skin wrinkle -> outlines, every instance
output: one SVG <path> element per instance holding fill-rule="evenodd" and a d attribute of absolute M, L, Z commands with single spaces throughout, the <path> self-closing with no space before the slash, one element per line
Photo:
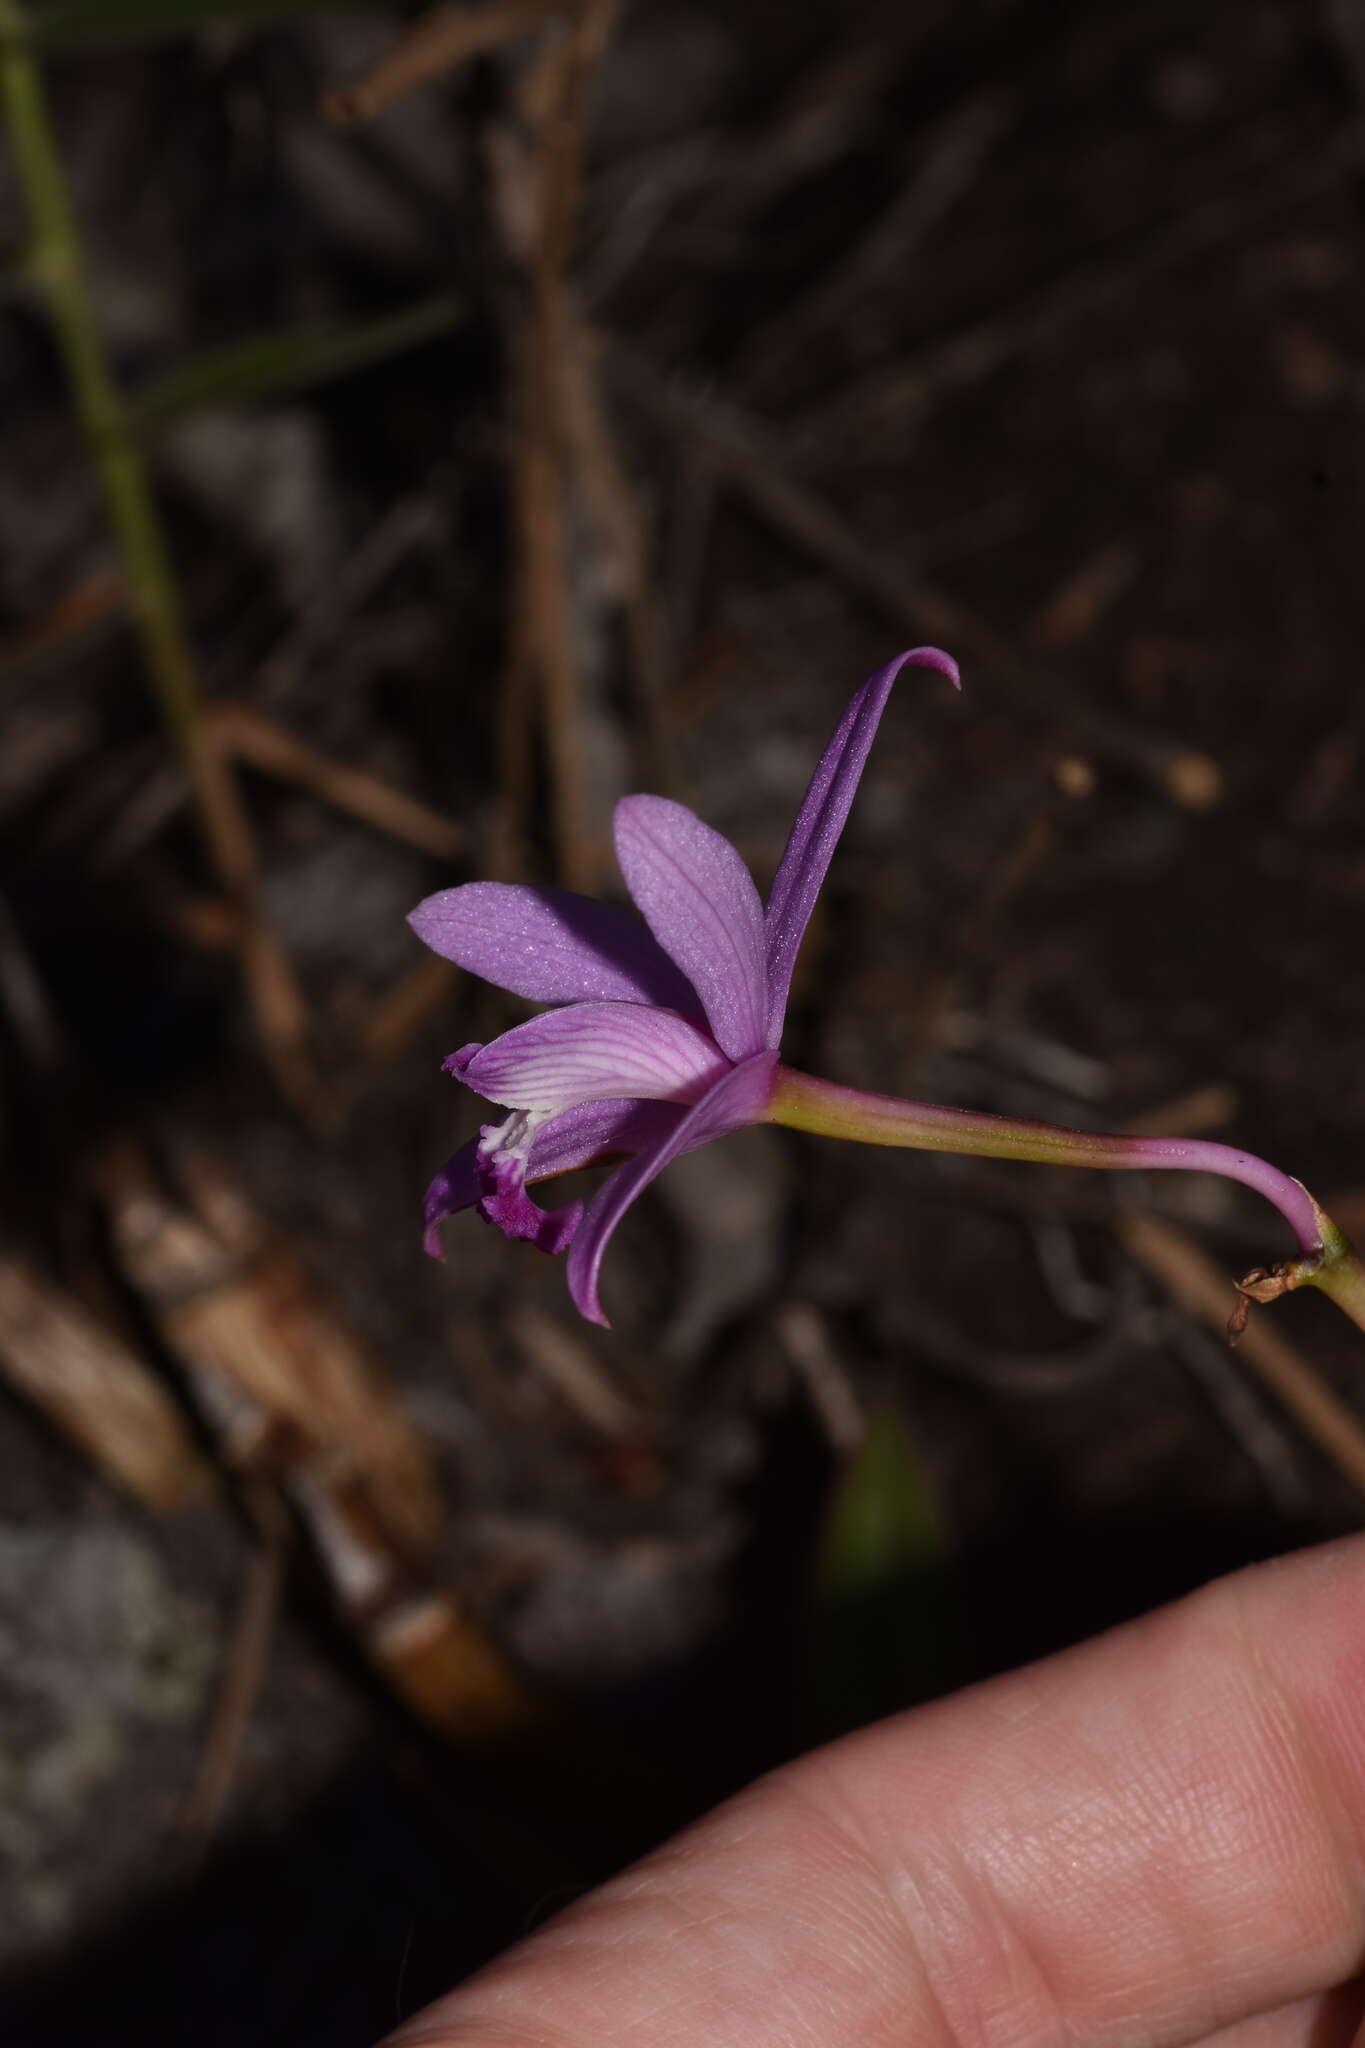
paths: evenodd
<path fill-rule="evenodd" d="M 728 1890 L 712 1882 L 694 1899 L 695 1882 L 672 1889 L 658 1881 L 660 1873 L 626 1899 L 608 1885 L 597 1910 L 563 1929 L 558 1946 L 559 1957 L 570 1959 L 576 1974 L 582 1974 L 609 1999 L 623 1960 L 627 1966 L 639 1951 L 668 1953 L 674 1944 L 683 1943 L 689 1956 L 690 2028 L 700 2041 L 729 2041 L 728 2022 L 745 1993 L 759 1990 L 749 1980 L 727 1997 L 725 1986 L 734 1979 L 730 1966 L 733 1930 L 743 1918 Z M 632 1997 L 628 2021 L 617 2037 L 623 2048 L 641 2048 L 681 2040 L 674 2031 L 662 2032 L 659 2024 L 672 2010 L 674 1999 L 665 1983 L 644 1998 Z M 610 1926 L 614 1917 L 623 1920 L 619 1930 Z M 705 1990 L 703 2000 L 695 1999 L 699 1986 Z"/>
<path fill-rule="evenodd" d="M 915 2033 L 916 2048 L 968 2048 L 946 2006 L 923 1946 L 922 1927 L 908 1909 L 906 1896 L 896 1881 L 897 1873 L 881 1860 L 862 1814 L 844 1796 L 835 1776 L 818 1777 L 819 1756 L 774 1773 L 768 1782 L 802 1806 L 825 1827 L 833 1827 L 856 1850 L 858 1863 L 871 1879 L 875 1894 L 882 1900 L 894 1934 L 892 1947 L 898 1947 L 913 1971 L 928 2011 L 939 2030 L 936 2041 Z M 803 1781 L 809 1776 L 816 1776 L 820 1795 Z M 1022 2038 L 1017 2048 L 1026 2048 Z"/>
<path fill-rule="evenodd" d="M 1058 2010 L 1056 2040 L 1136 2037 L 1109 2029 L 1133 2008 L 1139 1985 L 1113 1985 L 1103 1999 L 1068 2017 L 1080 1989 L 1068 1950 L 1084 1953 L 1088 1943 L 1064 1914 L 1033 1936 L 1029 1912 L 1053 1905 L 1059 1869 L 1116 1838 L 1144 1841 L 1132 1868 L 1108 1871 L 1104 1895 L 1112 1913 L 1125 1891 L 1137 1890 L 1125 1918 L 1125 1946 L 1132 1961 L 1149 1960 L 1147 1996 L 1153 1967 L 1195 1979 L 1209 1937 L 1207 1905 L 1196 1913 L 1187 1894 L 1208 1876 L 1208 1854 L 1190 1871 L 1190 1850 L 1208 1836 L 1207 1771 L 1192 1772 L 1168 1708 L 1158 1727 L 1130 1726 L 1118 1757 L 1107 1757 L 1079 1724 L 1048 1732 L 1049 1741 L 1067 1744 L 1058 1772 L 1070 1789 L 1089 1778 L 1095 1793 L 1059 1815 L 1050 1789 L 1004 1788 L 1009 1803 L 990 1822 L 977 1812 L 993 1796 L 978 1765 L 968 1764 L 964 1786 L 966 1812 L 952 1806 L 936 1832 L 973 1843 L 972 1874 L 983 1881 L 998 1924 L 1007 1926 Z M 1324 1790 L 1284 1764 L 1293 1754 L 1291 1732 L 1262 1706 L 1238 1731 L 1239 1756 L 1230 1782 L 1220 1726 L 1235 1720 L 1237 1694 L 1260 1699 L 1242 1644 L 1226 1639 L 1212 1652 L 1205 1643 L 1211 1600 L 1205 1595 L 1179 1614 L 1136 1626 L 1137 1637 L 1155 1625 L 1187 1636 L 1199 1664 L 1220 1674 L 1216 1705 L 1199 1718 L 1211 1725 L 1201 1745 L 1193 1728 L 1183 1738 L 1197 1756 L 1210 1751 L 1223 1820 L 1235 1815 L 1234 1838 L 1250 1838 L 1243 1856 L 1229 1858 L 1234 1873 L 1254 1885 L 1275 1839 L 1303 1838 L 1305 1801 L 1318 1816 L 1335 1811 Z M 925 1868 L 925 1845 L 911 1836 L 898 1860 L 895 1851 L 902 1829 L 894 1801 L 870 1818 L 888 1836 L 888 1886 L 906 1885 L 906 1909 L 923 1913 L 922 1948 L 944 2010 L 970 2048 L 995 2040 L 1004 2048 L 1029 2039 L 1016 2014 L 993 2036 L 976 2028 L 982 1921 L 966 1914 L 934 1923 L 950 1902 L 938 1871 Z M 1331 1894 L 1356 1879 L 1333 1852 L 1337 1874 L 1302 1911 L 1303 1943 L 1322 1934 Z M 1066 1672 L 1058 1668 L 1050 1701 L 1034 1702 L 1025 1723 L 1067 1711 Z M 1268 1775 L 1279 1780 L 1288 1815 L 1282 1823 L 1280 1806 L 1237 1796 L 1240 1786 L 1263 1784 Z M 1217 1904 L 1229 1935 L 1257 1907 L 1254 1897 L 1238 1912 L 1227 1892 Z M 1113 1768 L 1129 1762 L 1135 1736 L 1141 1743 L 1140 1765 L 1123 1784 L 1114 1783 Z M 1151 1695 L 1160 1701 L 1172 1652 L 1164 1644 Z M 1236 2013 L 1214 2003 L 1200 2029 L 1232 2021 Z M 1043 1820 L 1033 1829 L 1024 1816 L 1036 1804 Z M 1304 1847 L 1293 1860 L 1311 1868 L 1311 1849 Z M 971 1906 L 970 1886 L 959 1894 Z M 1341 1974 L 1358 1966 L 1348 1958 Z"/>
<path fill-rule="evenodd" d="M 1328 1844 L 1328 1858 L 1338 1874 L 1339 1884 L 1357 1897 L 1365 1893 L 1365 1828 L 1351 1828 L 1349 1811 L 1336 1795 L 1334 1774 L 1328 1759 L 1321 1728 L 1305 1709 L 1305 1703 L 1286 1686 L 1282 1670 L 1269 1655 L 1269 1646 L 1256 1627 L 1249 1603 L 1249 1585 L 1240 1577 L 1228 1585 L 1229 1624 L 1245 1667 L 1264 1696 L 1274 1733 L 1278 1735 L 1286 1785 L 1297 1783 L 1301 1793 L 1297 1799 L 1291 1794 L 1284 1799 L 1285 1814 L 1305 1810 L 1316 1817 Z M 1365 1934 L 1350 1969 L 1352 1974 L 1365 1967 Z"/>
<path fill-rule="evenodd" d="M 733 1991 L 716 2015 L 715 2031 L 701 2025 L 707 2016 L 689 2016 L 689 2032 L 654 2033 L 639 2027 L 640 2013 L 632 2009 L 630 2032 L 620 2037 L 632 2045 L 707 2043 L 707 2048 L 738 2048 L 752 2041 L 815 2048 L 843 2039 L 828 2030 L 846 2008 L 841 1981 L 836 1982 L 835 1957 L 839 1976 L 902 1986 L 904 1926 L 887 1899 L 864 1842 L 818 1803 L 793 1790 L 775 1854 L 770 1819 L 765 1829 L 765 1864 L 783 1902 L 781 1943 L 749 1920 L 739 1841 L 725 1839 L 721 1877 L 705 1890 L 706 1910 L 690 1905 L 682 1912 L 683 1896 L 669 1890 L 669 1873 L 651 1873 L 647 1890 L 635 1897 L 668 1904 L 683 1925 L 700 1927 L 721 1966 L 722 1981 L 745 1986 L 742 1993 Z M 816 1933 L 829 1960 L 823 2001 L 810 1985 L 794 1996 L 784 1953 L 813 1897 L 818 1900 Z M 881 2027 L 875 2015 L 865 2014 L 859 2029 L 859 2048 L 890 2048 L 904 2040 L 906 1997 L 898 1991 Z M 773 2032 L 772 2021 L 780 2013 L 790 2014 L 796 2030 Z M 768 1795 L 762 1784 L 751 1794 L 765 1811 Z M 749 2010 L 761 2018 L 762 2034 L 750 2032 Z M 743 1971 L 736 1969 L 735 1949 L 742 1950 Z"/>
<path fill-rule="evenodd" d="M 896 1903 L 914 1940 L 944 2026 L 945 2038 L 956 2048 L 1044 2048 L 1072 2038 L 1061 1998 L 1044 1957 L 995 1890 L 990 1874 L 973 1866 L 965 1850 L 948 1840 L 933 1843 L 934 1853 L 910 1854 L 882 1873 L 887 1893 Z M 983 1949 L 990 1949 L 990 1966 L 983 1970 Z M 1002 1978 L 1013 1997 L 1000 1995 Z"/>

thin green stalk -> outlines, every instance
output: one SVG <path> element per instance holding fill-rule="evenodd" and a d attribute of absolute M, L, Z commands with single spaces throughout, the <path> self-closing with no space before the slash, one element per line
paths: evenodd
<path fill-rule="evenodd" d="M 131 418 L 110 370 L 88 284 L 79 232 L 21 0 L 0 0 L 0 101 L 30 222 L 29 273 L 42 287 L 61 349 L 78 416 L 102 483 L 111 524 L 122 555 L 133 617 L 165 722 L 185 761 L 203 834 L 217 874 L 243 917 L 242 969 L 265 1049 L 284 1091 L 302 1105 L 310 1102 L 312 1083 L 304 1055 L 307 1017 L 288 959 L 259 914 L 256 853 L 230 770 L 202 724 L 197 677 L 173 570 Z"/>
<path fill-rule="evenodd" d="M 41 71 L 28 42 L 26 18 L 18 0 L 0 0 L 0 95 L 31 230 L 28 268 L 45 292 L 82 428 L 102 481 L 112 525 L 125 562 L 131 604 L 161 707 L 169 728 L 197 770 L 193 737 L 198 709 L 197 681 L 166 546 L 129 417 L 110 371 L 89 290 L 78 229 L 52 125 Z"/>
<path fill-rule="evenodd" d="M 1322 1258 L 1292 1262 L 1279 1270 L 1287 1288 L 1309 1285 L 1328 1295 L 1344 1313 L 1365 1330 L 1365 1262 L 1345 1234 L 1315 1202 L 1323 1246 Z M 1254 1298 L 1275 1298 L 1256 1285 L 1244 1283 L 1244 1290 Z M 1266 1276 L 1272 1288 L 1277 1275 Z"/>

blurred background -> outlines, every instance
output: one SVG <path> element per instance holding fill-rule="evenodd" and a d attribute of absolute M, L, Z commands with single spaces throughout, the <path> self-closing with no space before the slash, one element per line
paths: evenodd
<path fill-rule="evenodd" d="M 1362 814 L 1365 14 L 1353 1 L 901 0 L 841 7 L 749 0 L 465 0 L 431 11 L 263 0 L 0 0 L 0 391 L 0 1147 L 0 2030 L 8 2044 L 369 2044 L 404 2014 L 717 1797 L 823 1734 L 1074 1640 L 1235 1565 L 1357 1525 L 1365 1476 L 1359 1335 L 1316 1300 L 1283 1303 L 1225 1348 L 1232 1275 L 1288 1251 L 1278 1217 L 1221 1181 L 1099 1176 L 864 1150 L 761 1129 L 679 1162 L 629 1217 L 607 1263 L 608 1334 L 577 1322 L 557 1264 L 462 1218 L 438 1267 L 418 1244 L 425 1180 L 480 1118 L 438 1062 L 525 1011 L 420 952 L 403 914 L 434 888 L 485 876 L 616 893 L 609 810 L 631 788 L 677 795 L 734 839 L 765 884 L 814 761 L 854 685 L 903 645 L 935 640 L 961 661 L 963 698 L 921 673 L 901 683 L 801 961 L 787 1049 L 793 1064 L 864 1086 L 1085 1126 L 1210 1135 L 1263 1152 L 1365 1229 L 1365 818 Z"/>

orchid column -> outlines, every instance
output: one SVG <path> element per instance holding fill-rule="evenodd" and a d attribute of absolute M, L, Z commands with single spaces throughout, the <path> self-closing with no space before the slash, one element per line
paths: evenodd
<path fill-rule="evenodd" d="M 444 1062 L 448 1072 L 509 1112 L 453 1156 L 431 1184 L 426 1201 L 427 1246 L 440 1257 L 439 1224 L 469 1206 L 506 1234 L 567 1255 L 569 1291 L 584 1317 L 605 1323 L 597 1289 L 603 1253 L 623 1214 L 672 1159 L 749 1124 L 774 1123 L 864 1143 L 1118 1170 L 1184 1169 L 1220 1173 L 1253 1187 L 1280 1210 L 1298 1242 L 1298 1258 L 1246 1277 L 1243 1293 L 1265 1301 L 1302 1284 L 1319 1286 L 1365 1329 L 1365 1265 L 1300 1184 L 1247 1152 L 1220 1144 L 1101 1135 L 879 1096 L 801 1074 L 779 1063 L 779 1049 L 796 958 L 896 677 L 905 666 L 929 667 L 958 685 L 956 664 L 939 650 L 919 647 L 874 673 L 854 695 L 815 772 L 764 907 L 736 848 L 686 807 L 658 796 L 629 796 L 616 807 L 615 838 L 619 865 L 639 916 L 558 890 L 475 883 L 447 890 L 421 903 L 409 921 L 432 949 L 482 978 L 550 1008 L 487 1045 L 467 1045 Z M 591 1200 L 545 1210 L 527 1194 L 528 1186 L 584 1166 L 624 1159 Z"/>

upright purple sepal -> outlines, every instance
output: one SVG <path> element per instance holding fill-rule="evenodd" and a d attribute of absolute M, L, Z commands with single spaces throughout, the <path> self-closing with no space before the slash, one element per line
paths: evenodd
<path fill-rule="evenodd" d="M 836 846 L 843 829 L 892 687 L 904 666 L 932 667 L 960 689 L 959 669 L 951 657 L 935 648 L 924 647 L 904 652 L 870 677 L 853 696 L 817 767 L 799 811 L 771 889 L 765 915 L 768 1000 L 766 1043 L 775 1049 L 780 1041 L 797 954 Z"/>

